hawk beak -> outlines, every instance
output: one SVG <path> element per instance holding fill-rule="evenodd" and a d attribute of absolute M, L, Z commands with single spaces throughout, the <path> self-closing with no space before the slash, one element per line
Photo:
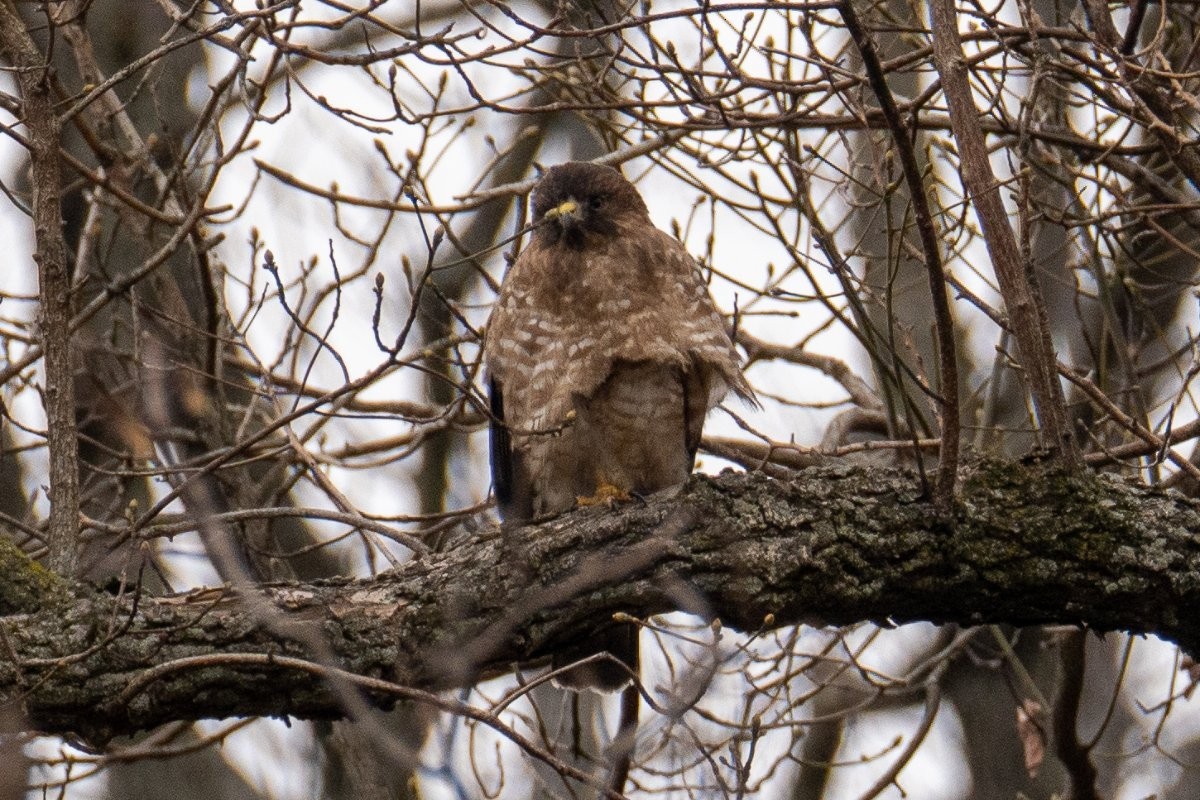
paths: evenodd
<path fill-rule="evenodd" d="M 574 200 L 568 199 L 557 206 L 547 211 L 544 218 L 549 221 L 558 219 L 574 217 L 579 208 L 579 204 Z"/>

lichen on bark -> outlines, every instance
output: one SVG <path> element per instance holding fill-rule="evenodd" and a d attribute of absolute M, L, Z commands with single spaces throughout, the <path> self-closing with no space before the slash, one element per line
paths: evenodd
<path fill-rule="evenodd" d="M 69 584 L 54 573 L 30 558 L 7 538 L 0 536 L 0 617 L 23 613 L 30 613 L 68 600 L 71 595 Z"/>

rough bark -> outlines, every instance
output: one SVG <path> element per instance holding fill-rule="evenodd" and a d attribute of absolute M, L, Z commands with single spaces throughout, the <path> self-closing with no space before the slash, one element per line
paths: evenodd
<path fill-rule="evenodd" d="M 693 478 L 681 492 L 618 510 L 591 508 L 536 526 L 482 536 L 450 552 L 428 556 L 378 578 L 270 585 L 251 603 L 219 588 L 171 597 L 115 597 L 76 586 L 71 597 L 56 588 L 42 608 L 29 613 L 31 599 L 0 608 L 0 690 L 40 731 L 75 734 L 91 744 L 171 720 L 250 715 L 337 717 L 337 694 L 320 677 L 336 665 L 343 687 L 353 681 L 383 706 L 402 696 L 449 704 L 419 691 L 452 687 L 539 660 L 611 624 L 614 611 L 644 616 L 683 608 L 745 631 L 799 623 L 842 624 L 853 622 L 1064 623 L 1163 635 L 1193 653 L 1200 651 L 1200 512 L 1187 498 L 1104 475 L 1074 474 L 1046 464 L 983 463 L 963 472 L 953 516 L 940 518 L 907 473 L 851 466 L 805 470 L 786 482 L 751 473 Z M 29 567 L 0 562 L 0 599 L 25 596 L 3 586 Z M 326 644 L 316 656 L 309 649 L 316 633 Z M 260 610 L 265 597 L 278 611 Z"/>

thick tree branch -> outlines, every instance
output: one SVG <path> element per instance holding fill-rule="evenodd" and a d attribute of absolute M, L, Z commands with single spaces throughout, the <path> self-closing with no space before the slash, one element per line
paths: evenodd
<path fill-rule="evenodd" d="M 246 715 L 337 716 L 340 710 L 321 677 L 333 669 L 365 677 L 355 682 L 382 704 L 426 690 L 463 685 L 576 645 L 623 611 L 640 617 L 683 608 L 743 630 L 800 623 L 841 624 L 862 620 L 1029 624 L 1054 622 L 1165 635 L 1193 653 L 1200 651 L 1200 516 L 1194 503 L 1176 494 L 1046 465 L 986 464 L 963 472 L 953 520 L 947 523 L 919 493 L 914 474 L 858 467 L 812 468 L 785 482 L 750 473 L 694 478 L 679 494 L 616 511 L 588 509 L 536 526 L 482 537 L 445 554 L 427 556 L 378 579 L 267 586 L 265 593 L 291 625 L 260 624 L 253 607 L 226 590 L 205 590 L 171 598 L 115 597 L 78 588 L 73 598 L 47 586 L 45 607 L 28 614 L 29 592 L 44 584 L 6 585 L 30 566 L 1 562 L 0 696 L 20 702 L 25 716 L 42 731 L 76 733 L 92 743 L 171 720 Z M 302 643 L 317 631 L 338 663 L 317 664 Z"/>

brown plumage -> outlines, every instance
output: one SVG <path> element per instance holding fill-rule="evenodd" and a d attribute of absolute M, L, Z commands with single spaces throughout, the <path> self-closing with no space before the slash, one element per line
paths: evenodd
<path fill-rule="evenodd" d="M 653 226 L 638 190 L 611 167 L 574 162 L 550 168 L 531 194 L 536 231 L 507 274 L 488 326 L 484 354 L 494 418 L 491 431 L 493 480 L 500 514 L 507 523 L 568 511 L 581 499 L 607 493 L 644 495 L 684 482 L 691 471 L 705 416 L 730 390 L 747 399 L 754 397 L 739 368 L 739 360 L 696 264 L 681 243 Z M 616 664 L 604 663 L 569 674 L 568 684 L 618 688 L 628 675 Z M 636 630 L 615 630 L 590 650 L 608 649 L 636 670 Z"/>

